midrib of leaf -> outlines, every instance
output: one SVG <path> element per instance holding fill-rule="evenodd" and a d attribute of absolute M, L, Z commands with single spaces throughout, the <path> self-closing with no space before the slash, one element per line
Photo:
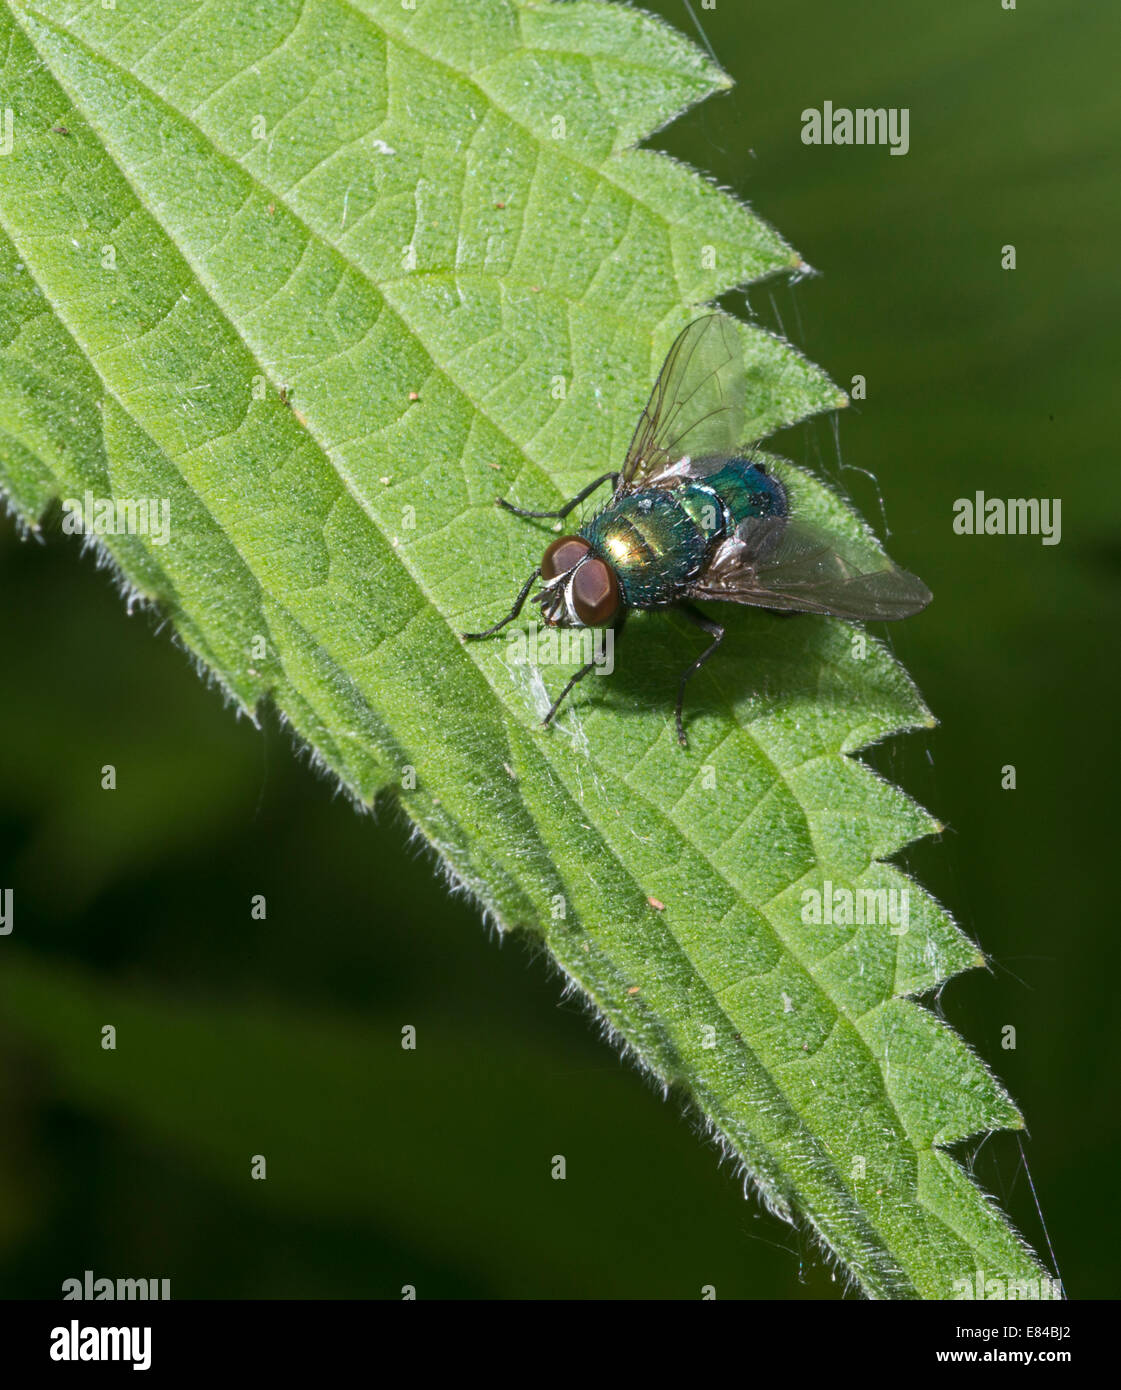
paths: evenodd
<path fill-rule="evenodd" d="M 858 1273 L 867 1292 L 892 1297 L 931 1291 L 930 1269 L 905 1273 L 895 1249 L 919 1264 L 925 1230 L 899 1231 L 886 1210 L 876 1217 L 858 1206 L 813 1124 L 787 1094 L 772 1062 L 769 1066 L 757 1046 L 733 1039 L 739 1018 L 717 1001 L 720 993 L 695 947 L 691 954 L 669 927 L 645 905 L 651 874 L 625 835 L 618 837 L 609 817 L 623 817 L 637 797 L 641 802 L 640 823 L 674 839 L 679 859 L 705 863 L 731 903 L 713 925 L 721 928 L 742 902 L 751 902 L 752 883 L 729 872 L 687 830 L 678 811 L 688 787 L 672 802 L 650 794 L 630 765 L 614 776 L 590 759 L 586 769 L 566 743 L 529 734 L 517 723 L 507 725 L 502 690 L 504 667 L 483 655 L 467 656 L 452 636 L 461 620 L 440 602 L 439 588 L 426 584 L 422 567 L 406 551 L 391 548 L 392 529 L 381 520 L 340 458 L 316 423 L 316 401 L 306 405 L 305 435 L 313 440 L 321 460 L 341 482 L 368 525 L 376 530 L 387 560 L 408 576 L 413 612 L 427 613 L 430 599 L 444 627 L 439 657 L 457 677 L 442 677 L 445 694 L 462 697 L 460 679 L 490 696 L 485 722 L 492 745 L 488 760 L 509 761 L 518 776 L 519 795 L 493 776 L 485 788 L 496 804 L 483 808 L 469 793 L 459 796 L 459 812 L 447 805 L 447 796 L 461 790 L 445 777 L 439 784 L 442 796 L 424 791 L 401 802 L 461 877 L 506 925 L 526 924 L 542 932 L 564 969 L 588 991 L 646 1064 L 665 1079 L 686 1079 L 705 1112 L 732 1140 L 771 1200 L 784 1210 L 789 1203 L 805 1210 L 834 1251 Z M 519 444 L 503 423 L 471 396 L 469 385 L 424 335 L 423 319 L 408 320 L 408 301 L 387 294 L 389 283 L 416 285 L 422 275 L 377 281 L 303 217 L 285 208 L 306 235 L 306 243 L 283 291 L 299 274 L 314 243 L 368 285 L 374 286 L 414 339 L 423 342 L 428 359 L 514 452 L 533 457 L 528 442 Z M 215 311 L 253 357 L 256 368 L 279 384 L 284 376 L 269 369 L 266 343 L 237 322 L 219 283 L 205 269 L 185 238 L 142 192 L 128 172 L 127 152 L 115 141 L 116 170 L 205 291 Z M 753 905 L 788 958 L 801 967 L 823 1005 L 845 1021 L 873 1070 L 878 1058 L 858 1027 L 869 1015 L 851 1012 L 821 982 L 813 961 L 796 950 L 780 916 L 766 911 L 802 879 Z M 81 47 L 91 60 L 113 67 L 119 80 L 137 88 L 174 119 L 188 123 L 195 135 L 232 169 L 286 207 L 285 198 L 216 144 L 215 138 L 98 51 L 39 15 L 56 40 Z M 55 309 L 105 390 L 175 467 L 205 507 L 203 493 L 179 464 L 215 443 L 212 436 L 180 454 L 147 430 L 143 419 L 97 365 L 96 354 L 73 319 L 55 303 Z M 834 846 L 822 844 L 793 778 L 815 762 L 835 762 L 837 749 L 810 754 L 795 767 L 785 768 L 756 731 L 749 735 L 798 810 L 817 863 L 828 864 L 836 858 Z M 704 1009 L 690 1008 L 690 1014 L 716 1020 L 722 1046 L 711 1059 L 688 1047 L 670 1022 L 681 1010 L 680 979 L 704 984 Z M 297 627 L 305 643 L 327 653 L 323 640 L 268 586 L 254 567 L 252 546 L 239 543 L 227 519 L 220 529 L 233 540 L 246 571 L 285 621 Z M 893 803 L 884 819 L 896 824 L 875 852 L 886 855 L 931 826 L 930 820 L 880 784 L 879 793 Z M 377 684 L 352 684 L 353 696 L 383 729 L 402 724 L 402 705 Z M 76 85 L 57 71 L 62 58 L 56 53 L 52 74 L 95 128 L 99 117 Z M 468 842 L 462 812 L 489 810 L 487 844 Z M 704 755 L 715 762 L 724 746 L 750 732 L 733 709 L 732 725 Z M 557 891 L 565 895 L 570 912 L 562 928 L 549 924 L 548 902 Z M 398 769 L 408 759 L 409 739 L 394 746 L 382 737 L 387 766 Z M 1019 1122 L 996 1088 L 989 1101 L 992 1122 Z M 901 1139 L 909 1127 L 886 1090 L 885 1106 Z M 955 1226 L 944 1199 L 929 1217 L 946 1232 Z M 644 756 L 674 758 L 666 739 L 654 739 Z M 995 1247 L 1006 1260 L 1021 1258 L 1013 1240 L 995 1239 Z M 882 1009 L 912 1009 L 911 1024 L 929 1016 L 889 998 Z M 959 968 L 966 962 L 942 941 L 942 960 Z M 430 742 L 412 739 L 428 767 L 434 760 Z M 602 890 L 588 871 L 589 864 L 608 876 L 610 891 Z M 532 844 L 535 868 L 526 884 L 525 850 Z M 454 760 L 455 737 L 438 741 L 463 771 L 463 759 Z M 507 694 L 505 705 L 524 720 L 524 705 Z M 596 782 L 596 795 L 589 800 L 583 778 L 586 770 Z M 863 768 L 857 775 L 871 792 L 873 775 Z M 603 169 L 584 162 L 584 169 L 602 180 Z M 642 981 L 639 999 L 628 998 L 634 981 Z M 937 1166 L 949 1162 L 933 1150 L 927 1158 Z M 542 838 L 537 832 L 538 821 L 555 832 Z M 332 358 L 319 358 L 314 363 L 320 373 Z M 817 656 L 826 665 L 826 637 Z M 461 522 L 454 516 L 436 534 Z M 931 986 L 944 976 L 932 969 Z M 772 788 L 751 815 L 774 795 Z M 446 270 L 459 283 L 465 276 Z M 924 1154 L 911 1155 L 920 1166 Z"/>

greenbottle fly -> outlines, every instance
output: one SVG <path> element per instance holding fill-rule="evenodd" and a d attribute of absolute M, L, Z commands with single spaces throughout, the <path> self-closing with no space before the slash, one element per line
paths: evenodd
<path fill-rule="evenodd" d="M 932 597 L 924 583 L 880 554 L 874 561 L 856 557 L 847 539 L 820 531 L 792 509 L 787 487 L 744 448 L 746 387 L 740 340 L 730 319 L 711 313 L 687 326 L 672 345 L 635 431 L 622 468 L 599 476 L 557 511 L 530 511 L 497 498 L 498 504 L 521 517 L 563 519 L 607 481 L 613 485 L 609 502 L 574 533 L 552 540 L 506 616 L 483 632 L 462 634 L 472 640 L 492 636 L 518 617 L 535 583 L 542 584 L 535 598 L 546 624 L 563 627 L 609 627 L 618 635 L 629 610 L 674 607 L 712 638 L 709 646 L 680 676 L 675 712 L 678 741 L 687 747 L 682 711 L 687 682 L 718 649 L 726 629 L 694 606 L 694 600 L 728 601 L 788 613 L 814 613 L 859 621 L 898 620 L 922 610 Z M 589 661 L 569 680 L 543 720 L 548 725 L 573 687 L 594 668 Z"/>

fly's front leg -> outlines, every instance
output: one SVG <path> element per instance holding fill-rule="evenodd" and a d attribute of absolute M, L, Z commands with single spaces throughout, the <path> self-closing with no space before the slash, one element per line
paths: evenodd
<path fill-rule="evenodd" d="M 459 634 L 466 640 L 478 640 L 492 635 L 514 620 L 519 614 L 525 603 L 530 590 L 539 576 L 539 570 L 535 569 L 524 584 L 510 612 L 501 620 L 487 629 L 479 632 Z"/>
<path fill-rule="evenodd" d="M 534 511 L 520 508 L 500 497 L 495 499 L 498 505 L 518 516 L 541 519 L 563 519 L 578 505 L 606 481 L 611 480 L 613 487 L 618 486 L 619 472 L 608 472 L 598 478 L 575 496 L 560 509 L 553 511 Z"/>
<path fill-rule="evenodd" d="M 594 659 L 583 665 L 577 673 L 569 679 L 561 693 L 553 703 L 542 722 L 544 727 L 550 724 L 564 700 L 577 683 L 581 681 L 599 664 Z M 622 633 L 626 617 L 626 609 L 609 631 L 611 631 L 613 643 Z"/>
<path fill-rule="evenodd" d="M 710 634 L 714 640 L 698 659 L 687 668 L 680 678 L 675 714 L 678 739 L 682 747 L 688 746 L 683 723 L 683 703 L 687 682 L 708 660 L 715 652 L 725 636 L 725 630 L 723 626 L 709 619 L 691 604 L 682 604 L 680 610 L 692 623 Z"/>
<path fill-rule="evenodd" d="M 542 722 L 543 726 L 548 726 L 553 719 L 562 703 L 574 686 L 582 680 L 593 670 L 596 663 L 592 660 L 583 665 L 577 673 L 570 678 L 560 694 L 550 707 Z"/>

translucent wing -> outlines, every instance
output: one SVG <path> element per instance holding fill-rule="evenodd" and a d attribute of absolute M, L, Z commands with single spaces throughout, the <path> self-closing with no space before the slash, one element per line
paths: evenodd
<path fill-rule="evenodd" d="M 616 497 L 684 458 L 733 454 L 743 443 L 746 392 L 741 345 L 733 321 L 716 313 L 697 319 L 682 331 L 671 347 L 648 402 L 638 422 L 619 480 Z"/>
<path fill-rule="evenodd" d="M 689 597 L 729 601 L 785 611 L 809 612 L 865 621 L 899 620 L 925 608 L 933 595 L 917 577 L 897 567 L 885 556 L 857 560 L 843 541 L 818 531 L 797 518 L 749 518 L 738 527 L 735 536 L 721 543 L 706 570 L 688 588 Z"/>

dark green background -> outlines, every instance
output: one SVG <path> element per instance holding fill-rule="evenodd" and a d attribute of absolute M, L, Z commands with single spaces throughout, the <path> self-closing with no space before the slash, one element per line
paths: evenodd
<path fill-rule="evenodd" d="M 0 523 L 0 886 L 17 889 L 17 933 L 0 941 L 0 1294 L 57 1296 L 63 1278 L 82 1273 L 170 1277 L 174 1296 L 395 1296 L 410 1282 L 422 1297 L 681 1296 L 816 1298 L 843 1294 L 811 1239 L 760 1212 L 688 1117 L 616 1057 L 540 955 L 515 938 L 499 946 L 463 900 L 452 900 L 392 809 L 361 819 L 312 771 L 271 717 L 262 734 L 232 715 L 147 615 L 126 616 L 109 577 L 69 539 L 25 544 Z M 942 727 L 895 741 L 872 758 L 952 827 L 905 859 L 991 955 L 994 968 L 951 983 L 939 1005 L 1007 1082 L 1032 1128 L 1024 1148 L 1071 1296 L 1115 1295 L 1117 1026 L 1114 1002 L 1118 575 L 1116 422 L 1119 90 L 1114 66 L 1121 29 L 1111 5 L 954 0 L 936 5 L 719 0 L 714 11 L 694 6 L 736 90 L 688 115 L 656 142 L 740 192 L 824 274 L 800 285 L 754 288 L 749 306 L 846 385 L 865 375 L 869 396 L 841 419 L 839 451 L 828 419 L 788 432 L 780 447 L 844 485 L 879 526 L 878 488 L 849 464 L 879 478 L 896 557 L 932 584 L 934 607 L 891 635 Z M 824 102 L 910 108 L 911 152 L 803 146 L 799 113 Z M 1063 541 L 954 535 L 951 504 L 981 488 L 989 495 L 1062 498 Z M 975 1168 L 1037 1246 L 1041 1233 L 1014 1135 L 984 1143 Z M 123 1046 L 132 1027 L 165 1040 L 150 1057 Z M 91 1040 L 105 1021 L 122 1030 L 121 1050 L 103 1054 Z M 268 1154 L 268 1183 L 249 1182 L 249 1155 Z M 101 793 L 97 769 L 115 763 L 121 789 Z M 689 30 L 686 5 L 667 0 L 655 8 Z M 402 1024 L 420 1030 L 415 1056 L 396 1046 Z M 248 919 L 251 894 L 268 895 L 267 922 Z M 567 1155 L 568 1181 L 550 1180 L 550 1157 Z M 1001 271 L 1003 244 L 1016 244 L 1018 269 Z M 1017 790 L 1001 791 L 1002 765 L 1016 765 Z"/>

